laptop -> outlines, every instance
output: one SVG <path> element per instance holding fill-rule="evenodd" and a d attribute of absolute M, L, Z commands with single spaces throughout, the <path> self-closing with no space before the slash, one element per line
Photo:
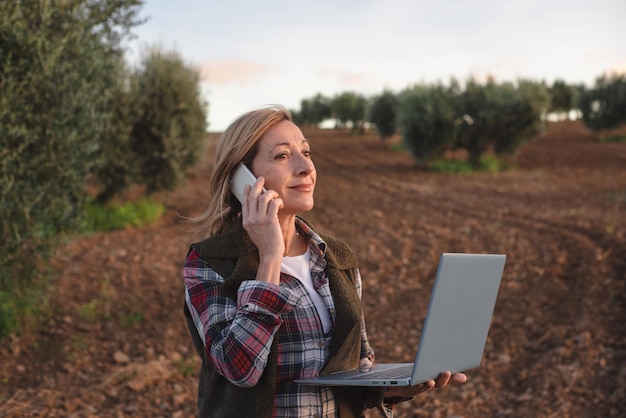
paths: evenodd
<path fill-rule="evenodd" d="M 299 384 L 330 386 L 410 386 L 417 385 L 438 377 L 442 371 L 463 372 L 480 367 L 507 255 L 496 254 L 443 253 L 440 259 L 421 336 L 414 363 L 376 364 L 367 371 L 356 369 L 336 372 L 331 374 L 295 380 Z"/>

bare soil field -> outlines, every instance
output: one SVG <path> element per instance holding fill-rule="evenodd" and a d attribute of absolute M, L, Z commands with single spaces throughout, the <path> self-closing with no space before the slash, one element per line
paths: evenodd
<path fill-rule="evenodd" d="M 525 145 L 515 158 L 516 168 L 502 173 L 444 174 L 421 171 L 406 153 L 394 151 L 373 135 L 353 136 L 346 132 L 306 130 L 318 172 L 315 209 L 305 216 L 323 231 L 346 239 L 358 256 L 364 283 L 363 301 L 369 334 L 379 361 L 411 361 L 421 329 L 404 330 L 406 323 L 423 321 L 439 257 L 442 252 L 506 252 L 508 259 L 481 368 L 468 372 L 468 383 L 428 393 L 397 407 L 396 417 L 626 417 L 626 143 L 603 144 L 577 121 L 551 124 L 546 132 Z M 194 240 L 190 225 L 180 218 L 203 210 L 216 135 L 211 135 L 204 161 L 190 175 L 186 185 L 161 197 L 170 211 L 157 225 L 67 240 L 52 261 L 58 270 L 49 318 L 42 318 L 43 329 L 0 343 L 0 417 L 194 417 L 198 362 L 182 316 L 183 292 L 181 268 L 189 244 Z"/>

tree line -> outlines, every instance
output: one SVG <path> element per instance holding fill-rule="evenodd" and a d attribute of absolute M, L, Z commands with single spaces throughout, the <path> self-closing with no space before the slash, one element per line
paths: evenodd
<path fill-rule="evenodd" d="M 492 77 L 481 83 L 471 78 L 462 83 L 453 78 L 449 83 L 416 84 L 396 93 L 388 89 L 370 98 L 353 91 L 342 92 L 332 97 L 326 97 L 320 93 L 310 98 L 302 99 L 300 109 L 293 112 L 298 122 L 304 125 L 315 126 L 326 120 L 335 120 L 335 127 L 361 130 L 368 124 L 372 124 L 383 140 L 397 133 L 401 135 L 404 144 L 419 164 L 426 166 L 430 162 L 441 157 L 446 150 L 463 149 L 467 151 L 468 161 L 472 167 L 478 167 L 481 158 L 488 149 L 503 158 L 508 158 L 525 142 L 543 131 L 548 114 L 562 120 L 571 112 L 577 113 L 588 127 L 596 131 L 614 128 L 626 123 L 626 75 L 605 75 L 597 78 L 593 87 L 589 88 L 583 84 L 571 85 L 562 80 L 556 80 L 551 84 L 525 79 L 514 82 L 496 82 Z"/>

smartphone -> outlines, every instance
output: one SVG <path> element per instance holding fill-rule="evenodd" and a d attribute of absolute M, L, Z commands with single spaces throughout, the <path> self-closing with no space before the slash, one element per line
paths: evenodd
<path fill-rule="evenodd" d="M 232 176 L 230 188 L 232 193 L 233 193 L 241 203 L 243 201 L 244 187 L 248 185 L 252 186 L 257 180 L 253 173 L 251 172 L 245 164 L 239 163 Z"/>

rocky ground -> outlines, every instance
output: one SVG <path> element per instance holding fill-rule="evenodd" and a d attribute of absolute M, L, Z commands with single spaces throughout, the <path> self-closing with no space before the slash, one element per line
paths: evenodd
<path fill-rule="evenodd" d="M 418 169 L 407 154 L 393 150 L 374 136 L 357 136 L 335 131 L 307 131 L 319 174 L 315 208 L 307 217 L 321 230 L 344 238 L 357 253 L 364 281 L 364 306 L 369 333 L 379 361 L 411 361 L 422 327 L 406 330 L 407 322 L 422 323 L 438 261 L 441 252 L 497 252 L 509 254 L 482 366 L 468 373 L 469 383 L 428 393 L 398 407 L 397 417 L 620 417 L 626 414 L 626 143 L 602 144 L 578 122 L 560 122 L 522 148 L 515 159 L 516 168 L 502 173 L 438 174 Z M 183 293 L 180 269 L 193 236 L 190 225 L 181 219 L 203 210 L 215 134 L 210 137 L 205 158 L 183 187 L 162 197 L 169 210 L 167 216 L 151 227 L 70 239 L 58 251 L 52 262 L 57 269 L 50 318 L 42 318 L 43 328 L 0 343 L 0 417 L 194 417 L 198 363 L 182 315 Z"/>

